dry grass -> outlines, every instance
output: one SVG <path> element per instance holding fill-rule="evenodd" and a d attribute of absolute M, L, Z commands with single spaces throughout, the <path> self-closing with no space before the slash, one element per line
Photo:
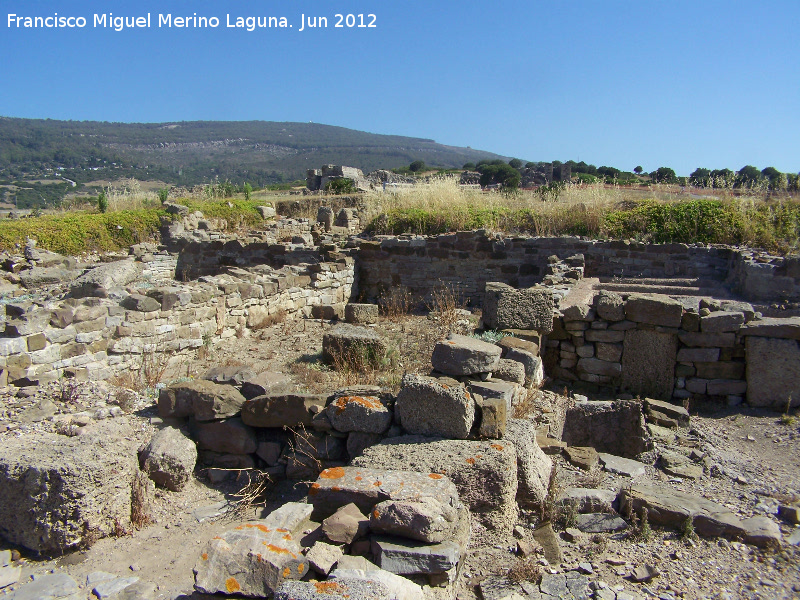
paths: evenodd
<path fill-rule="evenodd" d="M 430 315 L 439 327 L 440 338 L 444 338 L 451 333 L 465 334 L 470 325 L 468 321 L 466 322 L 460 311 L 464 308 L 464 303 L 459 301 L 459 297 L 453 285 L 440 282 L 431 292 L 427 307 L 430 311 Z"/>
<path fill-rule="evenodd" d="M 516 562 L 507 573 L 507 578 L 513 583 L 519 583 L 526 581 L 538 584 L 542 578 L 542 572 L 537 558 L 530 558 Z"/>
<path fill-rule="evenodd" d="M 531 416 L 536 410 L 537 404 L 541 395 L 540 389 L 528 389 L 526 394 L 523 400 L 513 408 L 513 418 L 518 419 L 525 419 Z"/>
<path fill-rule="evenodd" d="M 598 489 L 600 486 L 606 478 L 606 473 L 598 467 L 594 467 L 589 473 L 577 477 L 575 481 L 575 487 Z"/>
<path fill-rule="evenodd" d="M 381 292 L 378 299 L 378 305 L 381 312 L 384 315 L 392 322 L 401 322 L 410 314 L 414 307 L 412 296 L 407 287 L 403 286 L 397 286 Z"/>
<path fill-rule="evenodd" d="M 284 323 L 287 318 L 287 314 L 284 309 L 280 309 L 275 313 L 270 315 L 266 315 L 262 320 L 250 327 L 251 330 L 256 331 L 268 328 L 274 325 Z"/>
<path fill-rule="evenodd" d="M 131 490 L 131 523 L 135 529 L 141 529 L 152 522 L 150 501 L 151 497 L 152 484 L 145 473 L 138 471 L 134 477 Z"/>

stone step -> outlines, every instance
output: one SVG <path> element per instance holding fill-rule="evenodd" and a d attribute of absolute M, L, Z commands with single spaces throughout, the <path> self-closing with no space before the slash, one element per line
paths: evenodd
<path fill-rule="evenodd" d="M 596 285 L 595 289 L 623 293 L 634 293 L 661 294 L 671 296 L 694 296 L 719 298 L 732 298 L 731 293 L 723 287 L 695 286 L 681 286 L 666 284 L 667 285 L 620 283 L 601 283 Z"/>
<path fill-rule="evenodd" d="M 685 287 L 694 287 L 698 286 L 704 281 L 709 281 L 698 278 L 652 278 L 620 277 L 602 277 L 598 280 L 603 284 L 609 283 L 624 284 L 659 285 Z"/>

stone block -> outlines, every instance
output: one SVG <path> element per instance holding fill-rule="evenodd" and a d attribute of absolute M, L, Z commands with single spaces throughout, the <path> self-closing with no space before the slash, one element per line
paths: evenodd
<path fill-rule="evenodd" d="M 0 535 L 9 542 L 37 552 L 62 554 L 83 544 L 90 545 L 99 538 L 115 534 L 119 526 L 129 529 L 131 513 L 131 485 L 137 471 L 135 433 L 127 423 L 116 419 L 96 423 L 84 436 L 68 437 L 39 431 L 5 438 L 0 447 Z"/>
<path fill-rule="evenodd" d="M 320 304 L 312 306 L 311 310 L 311 314 L 314 319 L 333 320 L 340 320 L 345 318 L 345 305 L 340 303 L 336 303 L 334 304 Z"/>
<path fill-rule="evenodd" d="M 458 377 L 491 372 L 498 366 L 502 351 L 499 346 L 471 337 L 454 334 L 450 334 L 445 340 L 440 341 L 435 345 L 431 360 L 433 368 L 442 373 Z"/>
<path fill-rule="evenodd" d="M 598 358 L 582 358 L 578 360 L 577 369 L 579 373 L 587 373 L 597 375 L 601 375 L 609 377 L 619 377 L 622 373 L 622 365 L 617 362 L 610 362 L 602 360 Z"/>
<path fill-rule="evenodd" d="M 227 385 L 222 385 L 204 380 L 195 380 L 177 384 L 159 392 L 159 412 L 161 417 L 178 417 L 193 416 L 199 421 L 207 421 L 235 416 L 239 414 L 245 399 L 235 387 Z"/>
<path fill-rule="evenodd" d="M 508 359 L 501 358 L 497 367 L 493 373 L 493 378 L 497 380 L 502 380 L 520 385 L 524 385 L 526 380 L 526 375 L 525 366 L 520 362 Z"/>
<path fill-rule="evenodd" d="M 454 542 L 448 540 L 437 544 L 426 544 L 398 538 L 379 536 L 373 536 L 372 541 L 372 552 L 381 568 L 393 573 L 410 575 L 443 573 L 457 567 L 461 557 L 462 548 Z"/>
<path fill-rule="evenodd" d="M 711 348 L 729 348 L 736 345 L 736 334 L 731 332 L 725 333 L 703 333 L 687 332 L 681 331 L 678 335 L 680 342 L 686 346 L 692 347 Z"/>
<path fill-rule="evenodd" d="M 450 479 L 457 489 L 459 500 L 468 507 L 471 514 L 487 528 L 500 532 L 509 533 L 516 522 L 517 510 L 516 497 L 518 485 L 517 472 L 517 453 L 514 444 L 508 441 L 431 440 L 420 436 L 405 436 L 385 440 L 381 443 L 366 449 L 363 454 L 352 462 L 354 469 L 412 469 L 427 477 L 435 478 L 441 476 Z M 512 427 L 509 420 L 507 435 Z"/>
<path fill-rule="evenodd" d="M 747 402 L 752 406 L 770 408 L 783 411 L 789 402 L 793 408 L 800 406 L 800 343 L 794 339 L 784 339 L 755 336 L 747 336 L 746 341 Z"/>
<path fill-rule="evenodd" d="M 352 432 L 358 432 L 380 434 L 385 432 L 391 424 L 392 414 L 380 397 L 372 396 L 345 395 L 337 398 L 327 406 L 326 413 L 333 427 L 338 431 L 347 433 Z"/>
<path fill-rule="evenodd" d="M 283 394 L 274 396 L 259 396 L 246 401 L 242 406 L 241 413 L 242 419 L 245 424 L 255 427 L 274 428 L 306 426 L 311 426 L 314 415 L 324 410 L 328 400 L 327 395 L 305 394 Z"/>
<path fill-rule="evenodd" d="M 354 303 L 345 305 L 345 318 L 348 323 L 357 324 L 372 324 L 377 323 L 379 314 L 378 306 L 374 304 L 362 304 Z"/>
<path fill-rule="evenodd" d="M 404 429 L 408 432 L 414 434 L 460 439 L 466 439 L 473 425 L 475 410 L 473 398 L 459 382 L 445 378 L 439 379 L 412 374 L 404 376 L 395 405 L 395 415 Z"/>
<path fill-rule="evenodd" d="M 508 405 L 505 399 L 494 397 L 484 397 L 478 394 L 473 394 L 478 412 L 479 425 L 478 436 L 482 439 L 498 439 L 503 437 L 506 429 L 506 423 L 508 415 Z"/>
<path fill-rule="evenodd" d="M 674 387 L 674 376 L 677 352 L 677 337 L 673 334 L 644 330 L 628 330 L 625 335 L 622 363 L 621 386 L 635 395 L 664 399 L 671 398 Z"/>
<path fill-rule="evenodd" d="M 640 402 L 619 400 L 614 402 L 602 401 L 585 401 L 575 403 L 567 412 L 562 439 L 570 446 L 585 446 L 592 447 L 599 451 L 626 457 L 633 457 L 653 447 L 647 432 Z"/>
<path fill-rule="evenodd" d="M 248 454 L 255 453 L 257 448 L 257 439 L 254 431 L 238 418 L 232 418 L 224 420 L 205 422 L 195 422 L 194 427 L 194 433 L 199 448 L 227 454 Z"/>
<path fill-rule="evenodd" d="M 223 593 L 227 595 L 234 594 L 259 597 L 269 597 L 285 580 L 297 580 L 306 576 L 309 566 L 299 542 L 312 510 L 309 504 L 287 503 L 271 513 L 265 519 L 245 523 L 214 537 L 205 546 L 195 567 L 195 590 L 208 594 Z"/>
<path fill-rule="evenodd" d="M 343 577 L 333 581 L 315 582 L 293 581 L 285 581 L 278 587 L 274 595 L 274 600 L 331 600 L 341 598 L 346 598 L 354 600 L 366 599 L 373 600 L 393 600 L 398 597 L 392 594 L 384 583 L 369 580 L 359 577 Z"/>
<path fill-rule="evenodd" d="M 370 528 L 373 532 L 403 537 L 429 543 L 438 543 L 455 537 L 458 525 L 458 514 L 457 507 L 430 497 L 423 497 L 413 500 L 387 500 L 376 505 L 370 515 Z"/>
<path fill-rule="evenodd" d="M 484 399 L 494 398 L 503 400 L 506 405 L 506 411 L 509 415 L 512 409 L 513 401 L 517 394 L 518 384 L 497 380 L 492 378 L 484 382 L 482 381 L 469 381 L 468 386 L 469 392 L 474 395 L 479 395 Z M 521 364 L 516 362 L 513 364 Z"/>
<path fill-rule="evenodd" d="M 517 477 L 518 485 L 516 493 L 516 501 L 520 506 L 530 509 L 538 509 L 546 497 L 553 465 L 552 461 L 545 453 L 537 441 L 536 433 L 531 421 L 524 419 L 508 419 L 506 429 L 505 440 L 513 444 L 516 450 L 517 458 Z"/>
<path fill-rule="evenodd" d="M 613 512 L 613 505 L 616 499 L 617 493 L 613 491 L 609 490 L 590 488 L 568 488 L 558 495 L 557 502 L 560 504 L 572 504 L 578 513 L 609 513 Z"/>
<path fill-rule="evenodd" d="M 744 314 L 741 312 L 716 311 L 700 319 L 702 333 L 714 333 L 737 332 L 745 321 Z"/>
<path fill-rule="evenodd" d="M 627 319 L 631 321 L 667 327 L 680 327 L 683 310 L 682 305 L 668 296 L 653 294 L 632 294 L 628 299 L 625 305 L 625 314 Z"/>
<path fill-rule="evenodd" d="M 192 475 L 197 459 L 197 452 L 194 442 L 188 438 L 178 429 L 171 427 L 167 427 L 157 432 L 151 439 L 139 452 L 139 461 L 140 467 L 153 480 L 156 485 L 175 491 L 181 491 Z"/>
<path fill-rule="evenodd" d="M 491 282 L 486 284 L 483 307 L 483 320 L 485 328 L 494 329 L 522 329 L 535 330 L 542 333 L 549 333 L 553 326 L 553 312 L 555 304 L 552 291 L 544 287 L 537 287 L 519 290 L 502 283 Z"/>
<path fill-rule="evenodd" d="M 238 366 L 223 366 L 211 368 L 202 375 L 201 379 L 219 384 L 237 386 L 241 386 L 244 382 L 257 376 L 251 367 L 244 365 Z"/>
<path fill-rule="evenodd" d="M 241 384 L 241 393 L 247 400 L 266 395 L 273 396 L 289 392 L 295 385 L 291 378 L 281 373 L 270 371 L 265 371 L 246 378 Z"/>
<path fill-rule="evenodd" d="M 788 318 L 763 318 L 759 320 L 750 322 L 739 330 L 740 335 L 772 338 L 800 340 L 800 317 L 790 317 Z"/>
<path fill-rule="evenodd" d="M 596 358 L 608 362 L 619 362 L 622 356 L 623 348 L 623 344 L 612 344 L 600 342 L 596 344 Z"/>
<path fill-rule="evenodd" d="M 732 362 L 718 361 L 716 362 L 695 362 L 697 377 L 708 379 L 741 379 L 744 377 L 745 363 L 741 362 Z"/>
<path fill-rule="evenodd" d="M 720 356 L 720 348 L 681 348 L 678 352 L 676 361 L 684 363 L 703 362 L 708 363 L 718 361 Z"/>
<path fill-rule="evenodd" d="M 620 343 L 624 341 L 625 335 L 625 331 L 609 330 L 603 330 L 591 329 L 586 331 L 585 336 L 586 342 Z"/>
<path fill-rule="evenodd" d="M 523 365 L 525 372 L 525 385 L 529 387 L 539 387 L 544 381 L 544 372 L 542 359 L 528 351 L 518 348 L 512 348 L 507 351 L 506 356 L 507 359 L 519 362 Z"/>
<path fill-rule="evenodd" d="M 327 576 L 339 560 L 343 555 L 343 551 L 339 546 L 328 544 L 319 540 L 307 552 L 306 557 L 312 569 L 322 575 Z"/>
<path fill-rule="evenodd" d="M 748 384 L 746 381 L 738 380 L 715 379 L 713 380 L 709 380 L 707 386 L 707 394 L 711 396 L 728 396 L 733 395 L 740 396 L 744 395 L 748 388 Z"/>
<path fill-rule="evenodd" d="M 387 350 L 386 342 L 374 330 L 363 327 L 342 323 L 330 329 L 323 334 L 322 357 L 324 361 L 335 366 L 337 361 L 354 362 L 369 364 L 378 368 Z"/>
<path fill-rule="evenodd" d="M 328 539 L 335 543 L 350 545 L 355 540 L 364 536 L 370 530 L 370 517 L 365 516 L 355 503 L 351 503 L 338 509 L 335 513 L 323 520 L 322 525 L 322 530 Z"/>
<path fill-rule="evenodd" d="M 625 320 L 625 305 L 624 301 L 620 295 L 612 292 L 604 291 L 600 291 L 595 298 L 595 304 L 597 315 L 604 320 L 615 322 Z"/>

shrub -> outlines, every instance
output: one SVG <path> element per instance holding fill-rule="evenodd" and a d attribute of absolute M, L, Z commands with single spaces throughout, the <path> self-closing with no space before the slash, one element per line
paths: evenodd
<path fill-rule="evenodd" d="M 102 189 L 98 197 L 98 210 L 102 213 L 106 213 L 108 208 L 108 200 L 105 191 Z"/>
<path fill-rule="evenodd" d="M 169 189 L 167 188 L 162 188 L 157 191 L 157 194 L 158 198 L 162 205 L 165 204 L 168 200 L 169 193 Z"/>
<path fill-rule="evenodd" d="M 355 193 L 357 190 L 354 181 L 348 178 L 337 178 L 328 182 L 325 187 L 325 192 L 336 195 L 349 194 Z"/>

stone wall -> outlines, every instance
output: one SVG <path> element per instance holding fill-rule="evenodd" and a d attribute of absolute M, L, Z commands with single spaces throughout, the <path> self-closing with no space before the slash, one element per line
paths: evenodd
<path fill-rule="evenodd" d="M 572 237 L 502 237 L 480 230 L 430 236 L 379 236 L 377 240 L 361 242 L 358 258 L 361 299 L 375 299 L 383 289 L 403 285 L 416 295 L 425 296 L 438 281 L 453 285 L 471 305 L 479 305 L 486 281 L 500 281 L 519 288 L 538 284 L 547 273 L 548 259 L 554 255 L 562 259 L 574 254 L 583 254 L 585 258 L 585 276 L 590 277 L 623 278 L 697 278 L 716 285 L 725 284 L 751 301 L 800 300 L 800 259 L 783 258 L 751 250 L 717 246 L 674 244 L 648 244 L 624 241 L 595 241 Z"/>

